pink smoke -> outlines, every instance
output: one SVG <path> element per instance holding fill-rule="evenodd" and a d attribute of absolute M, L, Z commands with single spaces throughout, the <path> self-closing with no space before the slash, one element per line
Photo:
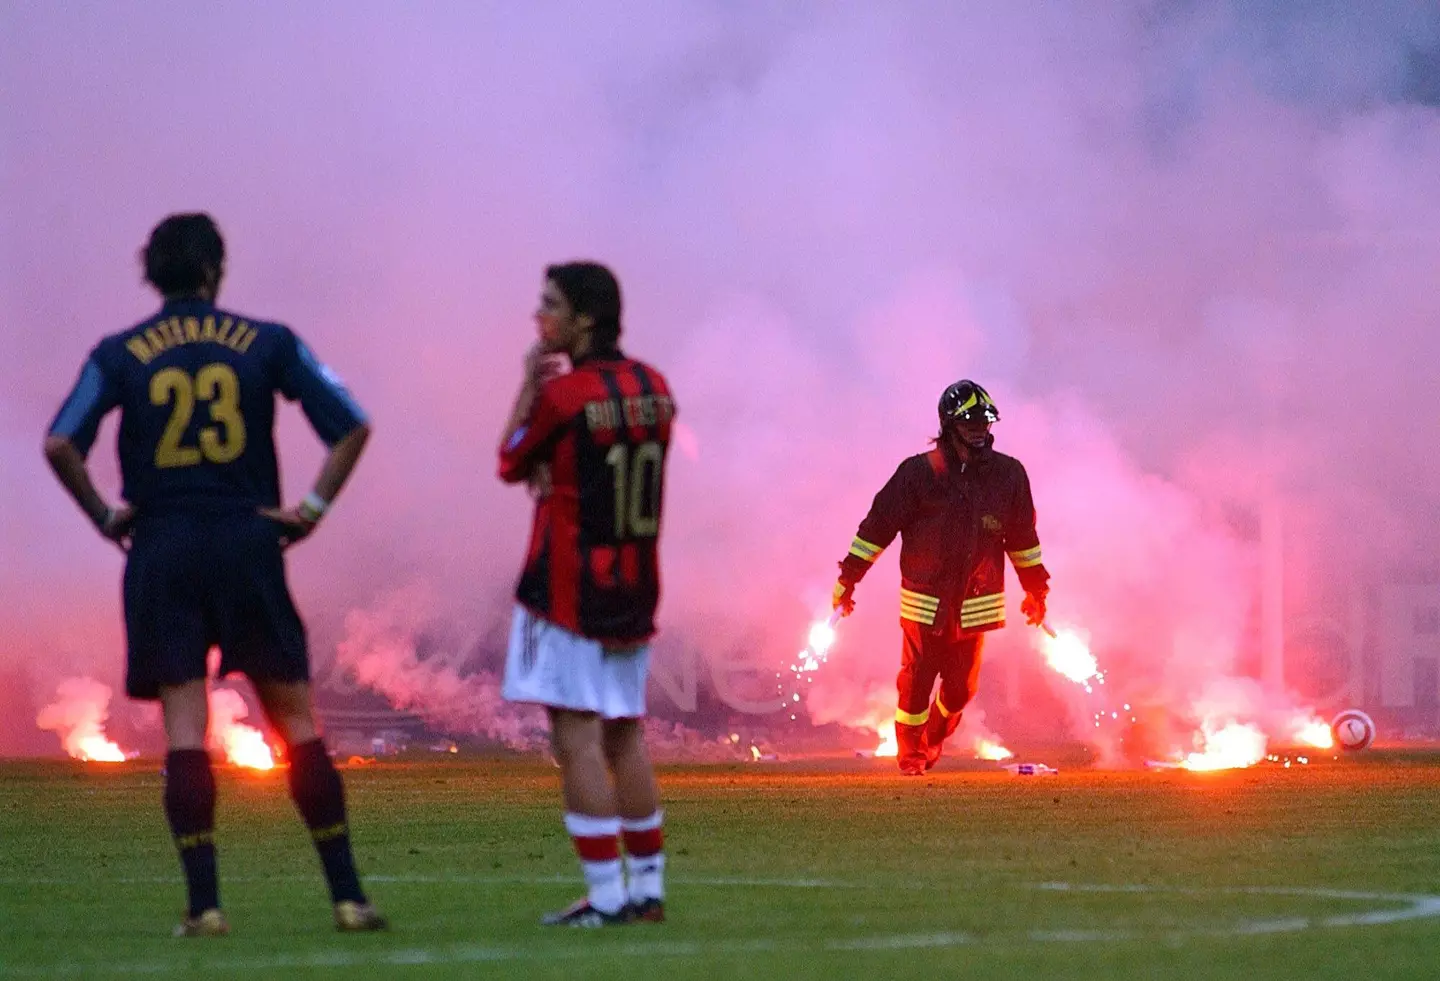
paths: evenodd
<path fill-rule="evenodd" d="M 337 666 L 351 675 L 358 684 L 381 694 L 397 709 L 413 712 L 443 731 L 454 734 L 480 735 L 515 749 L 534 749 L 546 744 L 545 718 L 538 708 L 510 705 L 501 698 L 498 675 L 486 669 L 466 670 L 470 651 L 435 644 L 422 657 L 417 645 L 425 628 L 435 628 L 435 599 L 426 587 L 414 584 L 387 595 L 373 610 L 352 610 L 346 617 L 346 635 L 337 648 Z"/>
<path fill-rule="evenodd" d="M 152 309 L 132 260 L 144 233 L 167 210 L 207 207 L 230 236 L 226 303 L 292 323 L 344 377 L 375 418 L 376 438 L 353 483 L 315 539 L 291 552 L 291 573 L 322 677 L 337 658 L 397 704 L 467 731 L 529 739 L 494 698 L 494 674 L 531 502 L 492 481 L 492 452 L 516 382 L 543 263 L 586 253 L 614 263 L 627 290 L 627 346 L 671 375 L 688 435 L 673 458 L 665 540 L 664 656 L 699 650 L 703 685 L 743 687 L 786 661 L 826 606 L 833 570 L 871 497 L 902 457 L 925 447 L 939 390 L 962 375 L 983 380 L 1001 402 L 1000 447 L 1027 462 L 1033 476 L 1057 617 L 1089 630 L 1114 682 L 1192 715 L 1206 686 L 1256 673 L 1257 516 L 1270 496 L 1285 515 L 1285 618 L 1293 633 L 1396 565 L 1428 560 L 1440 531 L 1429 364 L 1436 358 L 1440 130 L 1433 67 L 1440 22 L 1424 5 L 1104 5 L 1076 1 L 1038 7 L 644 4 L 623 20 L 593 3 L 517 9 L 229 11 L 163 3 L 132 11 L 41 4 L 5 12 L 0 129 L 14 137 L 0 177 L 0 307 L 8 356 L 0 361 L 0 668 L 19 723 L 0 721 L 0 752 L 35 749 L 34 711 L 62 677 L 83 674 L 119 682 L 118 562 L 52 485 L 38 454 L 39 436 L 94 340 Z M 808 704 L 811 719 L 857 721 L 888 694 L 898 657 L 893 554 L 883 557 Z M 1050 712 L 990 702 L 1008 671 L 1061 705 L 1020 626 L 993 640 L 979 701 L 998 728 L 1053 729 Z M 320 451 L 292 409 L 279 416 L 288 498 L 307 491 Z M 224 37 L 246 56 L 197 62 L 178 86 L 171 52 L 195 36 Z M 1303 703 L 1313 667 L 1298 641 L 1286 679 Z M 113 494 L 112 427 L 91 460 Z M 423 617 L 396 600 L 426 582 Z"/>

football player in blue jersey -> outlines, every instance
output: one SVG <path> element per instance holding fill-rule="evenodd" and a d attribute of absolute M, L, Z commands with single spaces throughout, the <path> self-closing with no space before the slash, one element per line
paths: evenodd
<path fill-rule="evenodd" d="M 177 936 L 220 935 L 230 929 L 220 906 L 214 835 L 216 786 L 205 742 L 208 719 L 206 653 L 220 648 L 220 674 L 244 673 L 252 682 L 268 719 L 285 742 L 291 795 L 314 840 L 331 893 L 336 927 L 344 932 L 383 929 L 386 923 L 362 892 L 351 849 L 342 782 L 320 737 L 312 705 L 305 631 L 287 586 L 282 549 L 313 531 L 352 472 L 371 432 L 368 420 L 341 383 L 288 327 L 243 316 L 215 306 L 224 271 L 224 242 L 213 220 L 206 214 L 176 214 L 157 224 L 141 254 L 146 279 L 164 298 L 160 311 L 139 323 L 99 341 L 46 435 L 45 455 L 57 477 L 102 535 L 127 551 L 123 588 L 127 649 L 127 694 L 161 701 L 167 738 L 164 805 L 187 881 L 189 908 Z M 329 452 L 312 491 L 296 506 L 282 508 L 273 430 L 277 395 L 297 401 Z M 108 504 L 91 479 L 85 463 L 104 415 L 120 410 L 118 447 L 123 485 L 121 504 Z"/>

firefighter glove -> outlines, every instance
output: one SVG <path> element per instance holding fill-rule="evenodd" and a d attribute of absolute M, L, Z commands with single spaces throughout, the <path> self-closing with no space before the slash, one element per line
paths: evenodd
<path fill-rule="evenodd" d="M 839 609 L 843 616 L 848 616 L 853 612 L 855 605 L 853 596 L 855 584 L 847 582 L 842 579 L 836 582 L 832 595 L 832 609 Z"/>
<path fill-rule="evenodd" d="M 1021 611 L 1029 624 L 1039 626 L 1044 622 L 1046 615 L 1046 595 L 1042 592 L 1027 592 L 1021 603 Z"/>

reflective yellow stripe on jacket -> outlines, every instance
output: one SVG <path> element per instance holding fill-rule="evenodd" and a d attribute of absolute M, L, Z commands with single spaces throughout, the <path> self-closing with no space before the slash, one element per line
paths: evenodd
<path fill-rule="evenodd" d="M 939 606 L 939 598 L 909 590 L 901 587 L 901 614 L 902 618 L 927 625 L 934 625 Z"/>
<path fill-rule="evenodd" d="M 866 541 L 857 536 L 853 539 L 848 553 L 867 562 L 874 562 L 885 549 Z"/>
<path fill-rule="evenodd" d="M 995 593 L 963 600 L 961 608 L 961 629 L 970 629 L 982 626 L 1005 622 L 1004 593 Z"/>
<path fill-rule="evenodd" d="M 1041 564 L 1042 560 L 1041 547 L 1037 544 L 1034 548 L 1018 551 L 1012 551 L 1008 553 L 1013 565 L 1017 569 L 1030 568 Z"/>

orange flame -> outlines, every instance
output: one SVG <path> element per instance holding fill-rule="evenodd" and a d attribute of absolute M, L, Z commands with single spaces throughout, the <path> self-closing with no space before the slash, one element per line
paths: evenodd
<path fill-rule="evenodd" d="M 75 739 L 73 748 L 69 739 L 66 743 L 67 752 L 74 757 L 83 761 L 96 762 L 124 762 L 127 757 L 119 745 L 100 734 L 96 734 Z"/>
<path fill-rule="evenodd" d="M 57 687 L 57 700 L 42 709 L 35 720 L 38 727 L 55 731 L 68 755 L 78 760 L 96 762 L 124 762 L 127 757 L 125 752 L 105 735 L 104 728 L 111 692 L 110 687 L 87 677 L 64 679 Z"/>
<path fill-rule="evenodd" d="M 1194 771 L 1209 771 L 1247 767 L 1255 764 L 1266 756 L 1266 737 L 1256 726 L 1232 722 L 1217 730 L 1213 730 L 1207 725 L 1201 734 L 1204 741 L 1202 750 L 1188 754 L 1180 765 Z"/>
<path fill-rule="evenodd" d="M 1325 722 L 1317 718 L 1312 718 L 1302 723 L 1294 735 L 1294 740 L 1298 743 L 1323 749 L 1328 749 L 1334 747 L 1334 737 L 1331 727 Z"/>
<path fill-rule="evenodd" d="M 877 735 L 880 741 L 874 752 L 875 757 L 898 757 L 898 744 L 894 720 L 880 723 L 877 727 Z"/>
<path fill-rule="evenodd" d="M 275 767 L 273 752 L 258 729 L 237 721 L 248 716 L 249 710 L 242 696 L 233 690 L 218 688 L 210 691 L 210 742 L 222 749 L 228 762 L 238 766 L 267 772 Z"/>
<path fill-rule="evenodd" d="M 982 737 L 977 739 L 974 745 L 976 759 L 995 761 L 1008 759 L 1014 757 L 1014 753 L 997 741 Z"/>

